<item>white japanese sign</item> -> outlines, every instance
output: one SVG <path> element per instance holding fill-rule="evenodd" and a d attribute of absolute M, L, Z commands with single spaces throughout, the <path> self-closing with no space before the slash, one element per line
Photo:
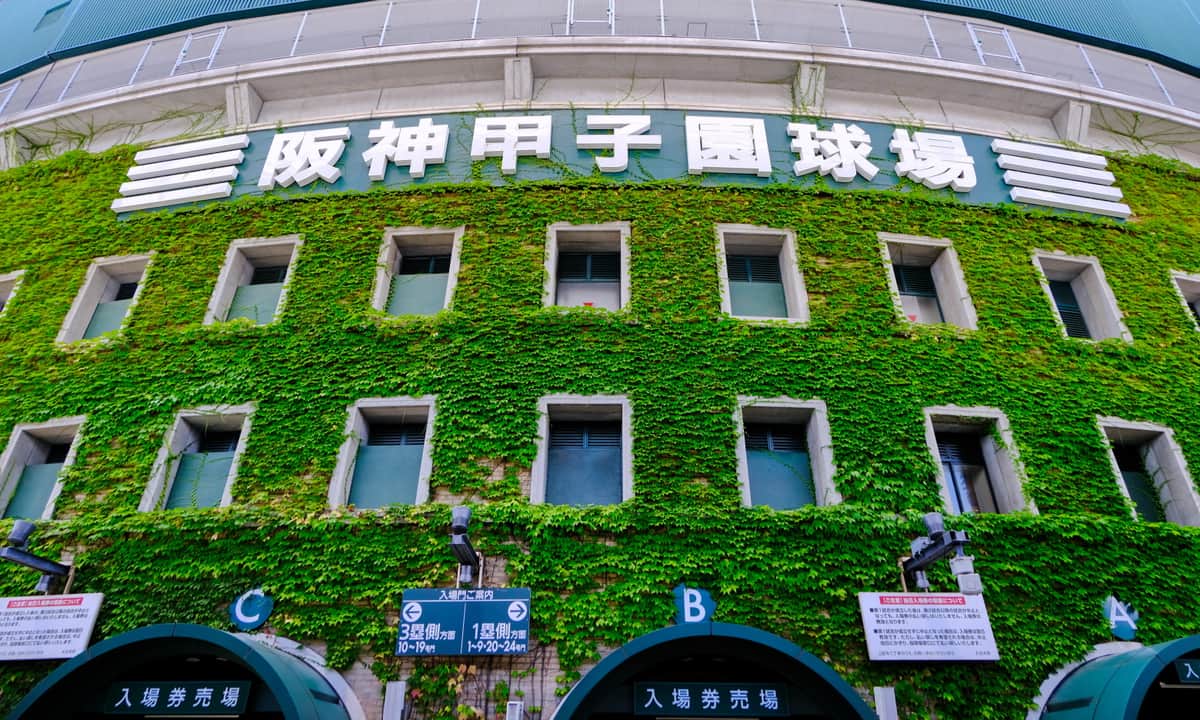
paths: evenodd
<path fill-rule="evenodd" d="M 859 601 L 870 659 L 880 661 L 999 661 L 998 651 L 982 596 L 953 593 L 858 593 Z"/>
<path fill-rule="evenodd" d="M 71 658 L 87 649 L 104 594 L 87 594 L 0 598 L 0 660 L 38 660 Z"/>
<path fill-rule="evenodd" d="M 492 172 L 472 165 L 496 157 L 501 177 L 534 180 L 600 174 L 630 174 L 621 182 L 715 175 L 743 175 L 778 183 L 818 175 L 837 185 L 886 189 L 910 181 L 934 190 L 948 189 L 969 203 L 1016 202 L 1123 218 L 1132 216 L 1104 156 L 1027 142 L 836 121 L 789 122 L 781 116 L 701 115 L 665 110 L 626 115 L 558 109 L 538 115 L 490 116 L 442 115 L 423 117 L 352 121 L 341 127 L 276 131 L 265 130 L 139 151 L 110 209 L 123 213 L 266 192 L 281 188 L 317 188 L 337 182 L 340 190 L 368 190 L 381 184 L 390 188 L 419 181 L 456 182 L 488 180 Z M 749 181 L 726 177 L 721 182 Z"/>

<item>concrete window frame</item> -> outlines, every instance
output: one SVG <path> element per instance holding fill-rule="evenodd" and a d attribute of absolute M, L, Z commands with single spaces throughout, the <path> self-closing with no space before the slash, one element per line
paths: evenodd
<path fill-rule="evenodd" d="M 63 471 L 75 462 L 81 431 L 87 416 L 72 416 L 35 423 L 24 423 L 14 426 L 4 450 L 0 457 L 0 513 L 6 511 L 17 488 L 22 472 L 26 466 L 43 462 L 47 451 L 44 443 L 60 443 L 69 442 L 69 448 L 63 463 Z M 34 519 L 47 520 L 52 519 L 56 501 L 62 490 L 61 471 L 59 478 L 55 483 L 40 517 Z"/>
<path fill-rule="evenodd" d="M 933 461 L 945 512 L 956 515 L 951 499 L 949 482 L 944 473 L 937 438 L 937 432 L 963 432 L 979 436 L 984 463 L 996 498 L 997 512 L 1004 513 L 1027 511 L 1037 515 L 1037 508 L 1033 501 L 1025 496 L 1023 486 L 1025 475 L 1006 415 L 1000 409 L 984 407 L 964 407 L 950 405 L 924 408 L 926 444 Z"/>
<path fill-rule="evenodd" d="M 1109 448 L 1109 459 L 1118 486 L 1127 500 L 1132 500 L 1112 448 L 1118 444 L 1137 445 L 1142 453 L 1146 471 L 1158 490 L 1166 521 L 1185 526 L 1200 526 L 1200 501 L 1180 447 L 1176 442 L 1172 428 L 1148 422 L 1130 421 L 1115 417 L 1101 416 L 1097 418 L 1097 426 Z M 1130 511 L 1135 520 L 1138 516 L 1132 506 Z"/>
<path fill-rule="evenodd" d="M 269 238 L 246 238 L 234 240 L 228 249 L 202 324 L 207 325 L 225 321 L 238 288 L 249 283 L 256 267 L 275 265 L 285 265 L 287 269 L 282 288 L 271 323 L 279 318 L 286 304 L 288 289 L 293 277 L 296 259 L 303 242 L 299 234 Z"/>
<path fill-rule="evenodd" d="M 804 278 L 798 266 L 794 232 L 790 230 L 743 224 L 718 224 L 716 228 L 717 250 L 722 312 L 728 316 L 751 321 L 783 321 L 795 323 L 809 322 L 810 317 Z M 734 315 L 726 257 L 730 252 L 757 255 L 774 255 L 778 260 L 781 278 L 787 309 L 787 317 L 770 317 Z"/>
<path fill-rule="evenodd" d="M 545 504 L 550 444 L 550 424 L 552 416 L 557 420 L 618 420 L 621 424 L 621 478 L 622 502 L 630 500 L 633 496 L 633 476 L 632 419 L 631 406 L 626 395 L 589 395 L 557 394 L 541 397 L 538 404 L 537 450 L 531 473 L 531 504 Z"/>
<path fill-rule="evenodd" d="M 821 399 L 799 400 L 786 397 L 764 398 L 752 396 L 738 396 L 738 403 L 733 418 L 737 434 L 736 454 L 742 505 L 748 507 L 752 506 L 749 465 L 745 436 L 745 422 L 765 422 L 804 425 L 816 506 L 836 505 L 844 500 L 833 483 L 836 470 L 826 403 Z"/>
<path fill-rule="evenodd" d="M 938 301 L 944 318 L 943 323 L 971 330 L 977 330 L 977 313 L 969 293 L 958 257 L 950 239 L 880 232 L 876 234 L 880 242 L 889 288 L 898 315 L 906 322 L 919 322 L 906 317 L 894 268 L 896 264 L 930 268 Z"/>
<path fill-rule="evenodd" d="M 449 254 L 450 260 L 446 289 L 442 309 L 450 308 L 458 280 L 462 239 L 466 226 L 453 227 L 429 227 L 405 226 L 386 228 L 378 256 L 371 306 L 376 310 L 386 312 L 391 290 L 392 280 L 398 272 L 403 258 L 412 255 Z"/>
<path fill-rule="evenodd" d="M 236 479 L 251 427 L 251 421 L 256 408 L 254 402 L 237 405 L 210 405 L 181 410 L 165 437 L 152 469 L 151 476 L 139 505 L 139 511 L 146 512 L 165 509 L 182 455 L 198 447 L 202 432 L 209 429 L 221 431 L 239 430 L 239 436 L 234 455 L 218 507 L 226 507 L 232 503 L 232 486 Z"/>
<path fill-rule="evenodd" d="M 1085 321 L 1092 336 L 1090 340 L 1120 339 L 1126 342 L 1132 342 L 1133 338 L 1123 322 L 1122 316 L 1113 293 L 1107 282 L 1099 260 L 1092 256 L 1069 256 L 1060 251 L 1049 252 L 1039 250 L 1034 253 L 1032 260 L 1063 336 L 1069 337 L 1049 285 L 1050 281 L 1069 282 L 1078 302 Z"/>
<path fill-rule="evenodd" d="M 1200 281 L 1200 273 L 1187 273 L 1179 271 L 1172 271 L 1171 276 L 1174 287 L 1194 327 L 1200 332 Z"/>
<path fill-rule="evenodd" d="M 420 418 L 425 424 L 424 444 L 418 474 L 418 482 L 415 504 L 419 505 L 428 502 L 430 491 L 430 477 L 432 473 L 432 445 L 434 424 L 436 415 L 436 395 L 427 395 L 418 397 L 369 398 L 358 400 L 348 408 L 348 416 L 344 431 L 345 439 L 339 449 L 337 459 L 328 492 L 328 502 L 330 509 L 347 506 L 359 447 L 364 443 L 368 435 L 368 424 L 373 421 L 405 421 Z"/>
<path fill-rule="evenodd" d="M 0 317 L 2 317 L 7 310 L 19 289 L 24 276 L 25 270 L 18 270 L 8 273 L 0 274 Z"/>
<path fill-rule="evenodd" d="M 63 344 L 75 342 L 82 339 L 98 306 L 114 299 L 121 283 L 136 282 L 137 286 L 118 332 L 124 329 L 135 308 L 144 287 L 144 278 L 154 253 L 136 255 L 103 257 L 94 259 L 86 273 L 84 281 L 77 294 L 56 338 L 56 342 Z"/>
<path fill-rule="evenodd" d="M 548 307 L 558 307 L 558 275 L 559 255 L 563 252 L 617 252 L 619 256 L 619 301 L 617 311 L 626 309 L 630 300 L 630 251 L 631 223 L 623 221 L 615 221 L 607 223 L 578 225 L 562 222 L 552 224 L 548 227 L 544 262 L 545 280 L 543 291 L 543 306 Z"/>

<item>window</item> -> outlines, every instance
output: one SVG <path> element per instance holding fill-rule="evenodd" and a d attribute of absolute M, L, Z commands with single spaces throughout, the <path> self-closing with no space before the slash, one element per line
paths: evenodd
<path fill-rule="evenodd" d="M 532 470 L 531 502 L 576 505 L 596 505 L 615 504 L 632 497 L 632 455 L 630 433 L 631 416 L 628 401 L 621 396 L 563 396 L 544 397 L 540 403 L 538 454 Z"/>
<path fill-rule="evenodd" d="M 60 476 L 63 469 L 74 462 L 77 440 L 84 418 L 80 416 L 15 426 L 0 460 L 0 507 L 5 518 L 48 519 L 52 517 L 55 501 L 61 489 Z"/>
<path fill-rule="evenodd" d="M 821 400 L 799 401 L 786 398 L 766 399 L 741 397 L 735 421 L 740 429 L 737 449 L 739 474 L 744 505 L 763 505 L 781 510 L 792 509 L 811 504 L 825 505 L 839 503 L 841 499 L 832 482 L 834 470 L 830 435 L 825 404 Z"/>
<path fill-rule="evenodd" d="M 221 271 L 203 324 L 245 318 L 260 326 L 274 321 L 283 305 L 286 295 L 286 287 L 297 252 L 302 242 L 298 235 L 279 238 L 262 238 L 237 240 L 232 243 Z"/>
<path fill-rule="evenodd" d="M 10 273 L 0 274 L 0 315 L 2 315 L 7 308 L 20 285 L 24 271 L 16 271 Z"/>
<path fill-rule="evenodd" d="M 140 507 L 142 511 L 161 509 L 196 508 L 226 506 L 232 502 L 231 489 L 250 426 L 253 405 L 235 406 L 208 406 L 180 412 L 161 449 Z"/>
<path fill-rule="evenodd" d="M 98 258 L 89 267 L 83 285 L 77 295 L 58 335 L 58 342 L 66 343 L 99 337 L 103 334 L 119 330 L 130 313 L 139 295 L 143 276 L 151 259 L 150 255 Z"/>
<path fill-rule="evenodd" d="M 419 504 L 428 501 L 431 466 L 431 443 L 434 415 L 434 399 L 432 395 L 418 398 L 363 399 L 351 406 L 346 428 L 346 439 L 340 450 L 329 492 L 330 507 L 352 505 L 358 508 L 376 508 L 399 504 Z"/>
<path fill-rule="evenodd" d="M 1006 416 L 1000 411 L 988 408 L 962 408 L 950 406 L 926 409 L 926 439 L 938 469 L 937 473 L 946 507 L 953 514 L 972 512 L 1008 513 L 1027 509 L 1036 512 L 1036 508 L 1023 497 L 1020 478 L 1022 474 Z"/>
<path fill-rule="evenodd" d="M 911 322 L 926 324 L 947 323 L 969 329 L 977 329 L 976 312 L 966 287 L 957 256 L 949 240 L 885 233 L 878 233 L 883 246 L 885 263 L 889 266 L 889 283 L 902 316 Z"/>
<path fill-rule="evenodd" d="M 1188 274 L 1177 272 L 1171 274 L 1177 290 L 1185 307 L 1189 313 L 1197 329 L 1200 330 L 1200 274 Z"/>
<path fill-rule="evenodd" d="M 373 307 L 392 315 L 431 315 L 450 306 L 457 279 L 463 227 L 451 228 L 392 228 L 386 231 L 379 258 L 373 302 Z"/>
<path fill-rule="evenodd" d="M 1148 423 L 1127 421 L 1116 418 L 1105 417 L 1098 419 L 1099 426 L 1110 446 L 1112 464 L 1122 492 L 1131 501 L 1134 517 L 1146 521 L 1167 521 L 1183 525 L 1200 525 L 1200 506 L 1185 462 L 1171 429 Z"/>
<path fill-rule="evenodd" d="M 67 10 L 70 3 L 71 2 L 64 2 L 47 9 L 34 28 L 34 33 L 58 23 Z"/>
<path fill-rule="evenodd" d="M 1118 338 L 1130 341 L 1131 337 L 1121 320 L 1115 299 L 1106 282 L 1098 261 L 1091 257 L 1069 257 L 1064 255 L 1038 252 L 1034 257 L 1034 263 L 1045 279 L 1044 287 L 1056 311 L 1064 332 L 1068 337 L 1099 340 Z"/>
<path fill-rule="evenodd" d="M 717 227 L 718 239 L 718 252 L 722 261 L 722 270 L 720 276 L 723 312 L 744 319 L 784 319 L 803 322 L 808 320 L 808 311 L 803 279 L 798 271 L 793 232 L 745 225 L 721 225 Z"/>
<path fill-rule="evenodd" d="M 616 311 L 625 307 L 629 299 L 629 258 L 628 243 L 630 228 L 629 223 L 612 223 L 600 225 L 573 225 L 560 223 L 549 226 L 546 255 L 547 282 L 544 291 L 544 301 L 547 306 L 594 307 Z"/>

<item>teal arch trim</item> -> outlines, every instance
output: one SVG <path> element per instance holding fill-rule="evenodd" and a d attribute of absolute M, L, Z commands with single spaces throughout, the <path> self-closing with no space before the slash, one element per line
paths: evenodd
<path fill-rule="evenodd" d="M 843 699 L 862 720 L 878 720 L 877 716 L 841 676 L 817 657 L 784 638 L 759 629 L 737 624 L 703 622 L 677 625 L 661 629 L 636 638 L 608 655 L 582 678 L 569 692 L 557 708 L 551 720 L 570 720 L 592 692 L 596 690 L 613 671 L 650 649 L 682 639 L 709 636 L 713 638 L 741 640 L 760 645 L 789 657 L 815 674 Z"/>
<path fill-rule="evenodd" d="M 1054 691 L 1048 701 L 1041 717 L 1045 720 L 1136 720 L 1143 701 L 1157 676 L 1176 660 L 1200 650 L 1200 635 L 1194 635 L 1171 641 L 1099 658 L 1085 663 L 1072 672 Z"/>
<path fill-rule="evenodd" d="M 104 640 L 66 662 L 41 681 L 12 711 L 7 720 L 20 720 L 26 717 L 37 717 L 34 711 L 39 700 L 51 693 L 63 682 L 92 673 L 112 673 L 105 663 L 118 651 L 128 650 L 137 645 L 167 646 L 176 641 L 198 642 L 228 654 L 252 670 L 267 687 L 288 720 L 349 720 L 349 715 L 336 693 L 319 673 L 301 660 L 251 640 L 205 626 L 190 624 L 160 624 L 141 628 Z"/>

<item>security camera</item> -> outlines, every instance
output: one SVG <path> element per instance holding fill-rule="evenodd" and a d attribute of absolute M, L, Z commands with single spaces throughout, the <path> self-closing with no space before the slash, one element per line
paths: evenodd
<path fill-rule="evenodd" d="M 69 566 L 38 556 L 27 549 L 28 540 L 35 529 L 34 523 L 24 520 L 16 520 L 7 540 L 9 546 L 0 548 L 0 560 L 6 560 L 41 572 L 43 576 L 36 591 L 44 593 L 58 592 L 59 579 L 66 577 L 70 571 Z"/>
<path fill-rule="evenodd" d="M 941 513 L 935 512 L 925 514 L 923 520 L 928 532 L 931 537 L 945 531 L 944 519 Z"/>
<path fill-rule="evenodd" d="M 24 520 L 16 520 L 8 536 L 7 540 L 8 544 L 14 547 L 23 549 L 27 546 L 29 538 L 35 529 L 34 523 Z"/>
<path fill-rule="evenodd" d="M 463 534 L 467 532 L 468 527 L 471 516 L 471 511 L 470 507 L 464 506 L 457 506 L 452 509 L 451 524 L 451 532 L 457 534 Z"/>

